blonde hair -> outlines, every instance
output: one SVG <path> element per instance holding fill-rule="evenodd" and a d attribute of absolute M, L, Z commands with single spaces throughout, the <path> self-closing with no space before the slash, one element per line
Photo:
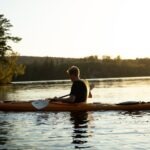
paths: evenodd
<path fill-rule="evenodd" d="M 80 76 L 80 69 L 76 66 L 71 66 L 67 71 L 68 74 L 71 75 Z"/>

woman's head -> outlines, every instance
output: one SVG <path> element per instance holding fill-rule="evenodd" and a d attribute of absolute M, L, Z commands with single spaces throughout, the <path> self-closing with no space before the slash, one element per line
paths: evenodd
<path fill-rule="evenodd" d="M 73 78 L 74 79 L 75 78 L 79 78 L 80 74 L 80 69 L 76 66 L 71 66 L 67 71 L 67 72 L 70 76 L 71 80 Z"/>

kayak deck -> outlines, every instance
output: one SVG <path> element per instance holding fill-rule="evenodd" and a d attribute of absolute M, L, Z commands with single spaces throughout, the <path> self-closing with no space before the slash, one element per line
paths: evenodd
<path fill-rule="evenodd" d="M 150 103 L 147 102 L 135 104 L 113 104 L 95 103 L 84 103 L 74 104 L 53 102 L 53 103 L 50 102 L 47 106 L 39 110 L 40 109 L 35 108 L 32 104 L 32 102 L 1 102 L 0 105 L 0 111 L 8 111 L 23 112 L 27 112 L 32 111 L 30 112 L 39 111 L 51 111 L 55 112 L 62 111 L 112 111 L 117 111 L 121 110 L 126 111 L 133 111 L 146 110 L 150 110 Z"/>

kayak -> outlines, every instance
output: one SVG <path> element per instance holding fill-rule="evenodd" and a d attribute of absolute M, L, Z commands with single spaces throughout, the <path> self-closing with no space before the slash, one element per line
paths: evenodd
<path fill-rule="evenodd" d="M 36 100 L 38 101 L 20 102 L 4 102 L 0 102 L 0 111 L 8 111 L 21 112 L 25 112 L 43 111 L 50 111 L 54 112 L 65 111 L 112 111 L 117 111 L 121 110 L 126 111 L 133 111 L 146 110 L 150 110 L 150 103 L 148 102 L 133 102 L 135 101 L 124 102 L 116 104 L 95 103 L 74 103 L 74 104 L 58 102 L 51 102 L 43 100 Z"/>

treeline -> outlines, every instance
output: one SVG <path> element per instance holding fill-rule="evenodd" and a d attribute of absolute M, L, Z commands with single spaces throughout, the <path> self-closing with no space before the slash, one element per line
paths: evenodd
<path fill-rule="evenodd" d="M 81 71 L 81 77 L 86 78 L 98 78 L 113 77 L 117 77 L 146 76 L 150 76 L 150 59 L 148 58 L 126 59 L 121 59 L 119 55 L 117 57 L 113 59 L 108 56 L 104 56 L 100 59 L 96 56 L 91 56 L 83 58 L 78 59 L 72 58 L 66 58 L 46 57 L 24 57 L 20 56 L 19 63 L 24 64 L 26 67 L 25 73 L 23 76 L 15 77 L 14 76 L 13 81 L 25 81 L 46 80 L 67 79 L 68 79 L 68 77 L 66 73 L 66 71 L 70 66 L 75 65 L 79 67 Z"/>

